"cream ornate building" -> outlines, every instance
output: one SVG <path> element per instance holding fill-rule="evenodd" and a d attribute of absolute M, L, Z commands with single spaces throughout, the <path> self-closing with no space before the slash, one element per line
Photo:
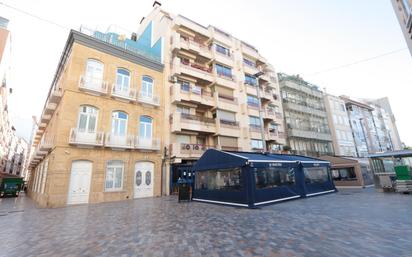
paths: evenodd
<path fill-rule="evenodd" d="M 164 119 L 168 121 L 166 125 L 165 142 L 170 160 L 171 173 L 165 174 L 170 177 L 172 188 L 178 177 L 190 174 L 190 164 L 197 160 L 206 149 L 211 147 L 224 150 L 247 151 L 279 150 L 285 142 L 283 115 L 278 80 L 274 69 L 255 47 L 214 26 L 204 26 L 181 15 L 176 15 L 161 9 L 160 4 L 155 2 L 153 10 L 141 22 L 139 34 L 149 26 L 153 27 L 153 39 L 163 38 L 163 55 L 165 67 L 165 107 Z M 165 188 L 166 192 L 171 190 L 167 184 Z M 259 116 L 259 105 L 261 112 Z"/>
<path fill-rule="evenodd" d="M 163 118 L 164 102 L 163 68 L 160 51 L 161 40 L 156 44 L 151 44 L 151 26 L 138 38 L 134 36 L 130 39 L 122 35 L 89 30 L 82 28 L 80 32 L 71 31 L 60 60 L 39 121 L 33 144 L 35 148 L 30 164 L 32 172 L 29 188 L 29 195 L 42 206 L 53 207 L 62 206 L 67 204 L 92 203 L 144 197 L 157 196 L 161 194 L 161 173 L 164 138 Z"/>

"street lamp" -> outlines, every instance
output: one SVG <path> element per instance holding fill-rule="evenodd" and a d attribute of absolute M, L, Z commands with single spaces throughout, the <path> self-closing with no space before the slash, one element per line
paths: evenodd
<path fill-rule="evenodd" d="M 253 75 L 255 77 L 256 81 L 256 89 L 259 105 L 258 103 L 259 113 L 259 117 L 261 125 L 261 136 L 263 147 L 263 151 L 266 152 L 267 152 L 265 137 L 264 132 L 264 124 L 262 114 L 262 109 L 260 93 L 260 89 L 258 81 L 258 78 L 264 74 L 264 72 L 260 71 Z"/>

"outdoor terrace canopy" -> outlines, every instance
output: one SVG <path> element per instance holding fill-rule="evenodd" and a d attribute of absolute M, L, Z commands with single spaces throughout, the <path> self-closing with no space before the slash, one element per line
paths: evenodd
<path fill-rule="evenodd" d="M 330 173 L 330 163 L 326 161 L 321 160 L 304 156 L 246 152 L 237 152 L 221 151 L 213 149 L 208 149 L 197 162 L 193 169 L 195 173 L 195 183 L 193 193 L 193 200 L 198 201 L 223 204 L 253 208 L 261 205 L 298 198 L 305 197 L 334 192 L 336 191 Z"/>

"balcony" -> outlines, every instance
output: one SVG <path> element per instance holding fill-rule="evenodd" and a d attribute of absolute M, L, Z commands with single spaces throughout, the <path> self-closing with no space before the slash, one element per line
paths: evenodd
<path fill-rule="evenodd" d="M 40 141 L 38 145 L 40 151 L 48 151 L 53 147 L 54 143 L 54 137 L 44 135 Z"/>
<path fill-rule="evenodd" d="M 258 67 L 252 65 L 246 64 L 244 61 L 243 63 L 243 69 L 244 73 L 251 74 L 253 75 L 254 74 L 258 73 L 260 71 Z"/>
<path fill-rule="evenodd" d="M 209 133 L 215 133 L 216 131 L 215 119 L 201 116 L 175 112 L 171 116 L 171 128 L 172 132 L 179 132 L 183 130 L 199 131 Z"/>
<path fill-rule="evenodd" d="M 107 133 L 105 139 L 105 143 L 103 144 L 107 147 L 125 149 L 130 149 L 134 148 L 134 136 L 132 135 L 118 135 L 110 133 Z"/>
<path fill-rule="evenodd" d="M 122 100 L 132 101 L 136 101 L 137 92 L 135 89 L 121 90 L 118 88 L 116 88 L 116 84 L 113 84 L 112 87 L 111 91 L 111 95 L 114 99 L 115 98 Z"/>
<path fill-rule="evenodd" d="M 171 146 L 171 154 L 173 157 L 182 158 L 200 158 L 203 153 L 208 149 L 213 147 L 208 146 L 200 144 L 179 143 L 173 143 Z"/>
<path fill-rule="evenodd" d="M 253 47 L 243 42 L 242 41 L 241 47 L 242 53 L 253 58 L 254 59 L 259 59 L 260 57 L 260 56 L 257 50 Z"/>
<path fill-rule="evenodd" d="M 216 40 L 223 43 L 223 44 L 231 46 L 233 44 L 231 35 L 215 27 L 211 27 L 212 37 Z"/>
<path fill-rule="evenodd" d="M 283 107 L 286 109 L 293 110 L 299 112 L 317 116 L 322 117 L 326 117 L 326 111 L 317 109 L 313 107 L 307 106 L 308 105 L 304 102 L 300 103 L 296 103 L 286 100 L 288 99 L 283 99 Z"/>
<path fill-rule="evenodd" d="M 44 114 L 52 115 L 56 109 L 57 108 L 57 104 L 56 103 L 48 102 L 47 102 L 45 107 Z"/>
<path fill-rule="evenodd" d="M 52 116 L 50 115 L 44 114 L 44 112 L 41 116 L 40 121 L 42 123 L 47 123 L 49 120 L 50 122 L 50 120 Z"/>
<path fill-rule="evenodd" d="M 138 91 L 138 96 L 137 101 L 142 104 L 145 104 L 157 107 L 160 106 L 160 100 L 159 96 L 153 95 L 149 95 L 145 92 L 141 91 L 139 93 Z"/>
<path fill-rule="evenodd" d="M 219 52 L 214 46 L 213 48 L 213 59 L 218 62 L 227 66 L 232 67 L 234 66 L 234 59 L 233 55 L 228 55 L 224 53 Z"/>
<path fill-rule="evenodd" d="M 215 105 L 215 101 L 213 97 L 211 92 L 207 92 L 202 89 L 201 87 L 190 85 L 190 87 L 188 91 L 186 90 L 182 90 L 181 85 L 177 83 L 175 83 L 171 88 L 171 101 L 174 102 L 179 102 L 183 100 L 186 101 L 199 103 L 208 106 L 213 106 Z"/>
<path fill-rule="evenodd" d="M 266 138 L 266 140 L 271 141 L 277 141 L 278 139 L 278 135 L 279 137 L 278 131 L 274 129 L 270 129 L 265 132 Z"/>
<path fill-rule="evenodd" d="M 235 121 L 231 121 L 222 119 L 218 119 L 217 121 L 216 119 L 216 134 L 219 135 L 235 137 L 240 137 L 240 129 L 239 122 Z"/>
<path fill-rule="evenodd" d="M 263 113 L 263 118 L 267 120 L 274 120 L 276 118 L 276 114 L 274 110 L 271 108 L 266 108 Z"/>
<path fill-rule="evenodd" d="M 196 54 L 197 54 L 204 57 L 208 59 L 212 59 L 212 54 L 209 48 L 205 43 L 194 40 L 196 39 L 188 38 L 184 38 L 178 33 L 173 33 L 173 40 L 172 49 L 184 49 L 188 51 L 196 52 Z"/>
<path fill-rule="evenodd" d="M 321 91 L 314 89 L 311 86 L 307 85 L 298 84 L 297 82 L 285 80 L 282 82 L 283 87 L 287 87 L 288 88 L 293 89 L 299 92 L 303 92 L 307 94 L 308 95 L 316 97 L 322 100 L 323 96 Z"/>
<path fill-rule="evenodd" d="M 237 89 L 238 88 L 238 84 L 236 82 L 235 76 L 233 75 L 228 75 L 220 74 L 215 71 L 214 73 L 214 77 L 213 82 L 218 85 L 219 85 L 233 89 Z"/>
<path fill-rule="evenodd" d="M 87 77 L 83 75 L 81 77 L 80 75 L 79 85 L 79 89 L 82 90 L 89 92 L 94 94 L 103 95 L 107 94 L 108 88 L 108 83 L 103 80 L 100 78 Z"/>
<path fill-rule="evenodd" d="M 238 99 L 232 96 L 219 93 L 215 93 L 214 96 L 216 103 L 216 108 L 226 110 L 232 111 L 233 112 L 237 112 L 239 109 Z"/>
<path fill-rule="evenodd" d="M 69 140 L 69 144 L 75 145 L 96 146 L 103 146 L 104 137 L 104 133 L 100 131 L 98 132 L 90 132 L 82 130 L 80 130 L 77 128 L 72 128 L 70 132 Z"/>
<path fill-rule="evenodd" d="M 332 141 L 332 138 L 330 134 L 328 133 L 319 132 L 301 129 L 293 128 L 289 128 L 288 131 L 288 136 L 291 137 L 296 137 L 313 139 L 318 140 L 328 141 Z"/>
<path fill-rule="evenodd" d="M 174 58 L 173 62 L 172 73 L 179 75 L 180 74 L 184 74 L 197 78 L 210 82 L 214 81 L 212 70 L 212 68 L 208 68 L 200 64 L 181 61 L 179 58 Z"/>
<path fill-rule="evenodd" d="M 60 88 L 53 88 L 53 89 L 50 94 L 49 101 L 49 102 L 58 104 L 59 103 L 61 99 L 63 94 L 63 90 Z"/>
<path fill-rule="evenodd" d="M 136 149 L 154 151 L 159 151 L 160 149 L 160 139 L 158 138 L 149 138 L 136 137 L 135 140 L 135 147 Z"/>
<path fill-rule="evenodd" d="M 273 91 L 271 90 L 265 89 L 260 91 L 261 93 L 261 98 L 266 100 L 271 101 L 273 100 Z"/>
<path fill-rule="evenodd" d="M 207 37 L 210 37 L 210 34 L 207 28 L 181 15 L 178 15 L 174 20 L 174 26 L 175 28 L 181 26 L 185 27 L 195 32 Z"/>

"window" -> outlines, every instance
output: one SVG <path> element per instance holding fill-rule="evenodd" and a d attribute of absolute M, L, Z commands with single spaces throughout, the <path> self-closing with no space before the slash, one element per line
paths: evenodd
<path fill-rule="evenodd" d="M 261 140 L 252 139 L 251 142 L 251 148 L 254 149 L 263 149 L 263 141 Z"/>
<path fill-rule="evenodd" d="M 252 86 L 256 86 L 257 84 L 257 82 L 256 77 L 255 77 L 251 75 L 245 74 L 245 84 L 252 85 Z"/>
<path fill-rule="evenodd" d="M 151 118 L 147 116 L 140 116 L 139 137 L 143 139 L 150 139 L 151 141 L 152 135 L 152 130 L 153 126 L 152 122 L 152 118 Z"/>
<path fill-rule="evenodd" d="M 115 91 L 119 93 L 124 93 L 128 94 L 128 93 L 130 89 L 130 72 L 124 69 L 119 68 L 118 70 L 117 68 L 116 80 Z"/>
<path fill-rule="evenodd" d="M 78 123 L 78 128 L 79 132 L 85 132 L 92 133 L 96 132 L 97 118 L 98 112 L 97 108 L 90 106 L 81 106 L 80 109 Z"/>
<path fill-rule="evenodd" d="M 231 68 L 218 64 L 215 64 L 217 74 L 220 76 L 223 76 L 231 78 L 232 77 Z"/>
<path fill-rule="evenodd" d="M 233 112 L 226 111 L 220 110 L 218 110 L 217 113 L 218 117 L 220 120 L 231 121 L 236 121 L 236 114 Z"/>
<path fill-rule="evenodd" d="M 253 116 L 249 116 L 249 125 L 252 126 L 257 127 L 261 127 L 261 121 L 259 117 Z"/>
<path fill-rule="evenodd" d="M 125 136 L 127 132 L 127 124 L 128 116 L 126 113 L 119 111 L 117 111 L 112 113 L 112 134 L 121 136 Z"/>
<path fill-rule="evenodd" d="M 215 44 L 215 46 L 216 52 L 217 52 L 230 57 L 230 50 L 227 48 L 217 44 Z"/>
<path fill-rule="evenodd" d="M 356 180 L 356 175 L 353 167 L 350 168 L 334 169 L 331 170 L 333 180 L 338 181 L 345 181 Z"/>
<path fill-rule="evenodd" d="M 154 85 L 153 79 L 147 76 L 143 76 L 142 81 L 141 96 L 147 98 L 153 98 L 153 83 Z"/>
<path fill-rule="evenodd" d="M 243 186 L 242 178 L 241 173 L 241 168 L 234 168 L 232 169 L 223 169 L 213 170 L 198 172 L 195 177 L 195 185 L 196 189 L 215 190 L 238 191 L 242 190 Z"/>
<path fill-rule="evenodd" d="M 177 106 L 176 110 L 178 113 L 189 114 L 190 114 L 190 108 L 185 106 Z"/>
<path fill-rule="evenodd" d="M 259 106 L 259 100 L 256 96 L 250 95 L 247 96 L 247 101 L 248 105 L 254 106 L 257 107 Z"/>
<path fill-rule="evenodd" d="M 178 81 L 178 82 L 181 86 L 181 91 L 190 92 L 190 83 L 185 81 Z"/>
<path fill-rule="evenodd" d="M 330 180 L 329 175 L 329 173 L 327 167 L 314 167 L 312 168 L 304 168 L 305 183 L 307 184 L 316 183 L 322 183 L 326 182 Z"/>
<path fill-rule="evenodd" d="M 93 59 L 88 59 L 90 60 L 87 60 L 85 76 L 85 83 L 87 87 L 92 88 L 98 89 L 102 87 L 103 77 L 103 73 L 104 67 L 103 63 Z"/>
<path fill-rule="evenodd" d="M 123 187 L 123 181 L 124 165 L 123 161 L 109 161 L 107 164 L 106 173 L 105 190 L 108 191 L 114 191 L 121 190 Z"/>
<path fill-rule="evenodd" d="M 289 185 L 295 185 L 295 173 L 293 168 L 268 167 L 266 168 L 258 168 L 255 174 L 255 178 L 256 188 L 259 189 L 271 188 L 280 186 Z"/>
<path fill-rule="evenodd" d="M 248 59 L 244 58 L 243 59 L 243 63 L 247 65 L 252 67 L 256 67 L 256 66 L 255 62 L 252 61 Z"/>

